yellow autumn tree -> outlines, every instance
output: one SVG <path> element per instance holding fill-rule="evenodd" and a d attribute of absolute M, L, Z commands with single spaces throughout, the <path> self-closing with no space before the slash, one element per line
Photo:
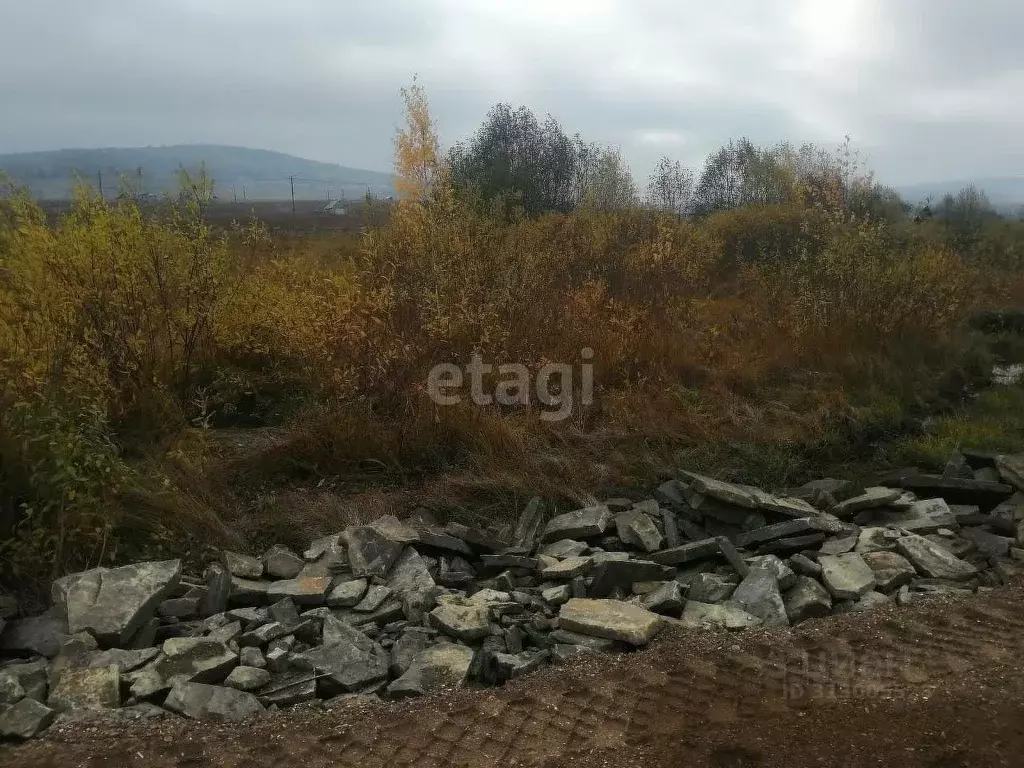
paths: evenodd
<path fill-rule="evenodd" d="M 397 129 L 395 139 L 395 186 L 401 200 L 422 200 L 433 187 L 441 171 L 442 161 L 440 146 L 435 125 L 430 113 L 428 100 L 424 88 L 414 80 L 410 87 L 401 89 L 407 126 Z"/>

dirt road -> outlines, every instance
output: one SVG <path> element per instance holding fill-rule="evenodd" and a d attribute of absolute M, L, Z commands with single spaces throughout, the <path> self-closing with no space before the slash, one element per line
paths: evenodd
<path fill-rule="evenodd" d="M 156 722 L 54 726 L 44 739 L 0 752 L 0 765 L 106 768 L 126 766 L 354 767 L 427 766 L 566 766 L 766 768 L 770 766 L 883 766 L 945 768 L 1024 765 L 1024 588 L 1018 585 L 968 600 L 934 600 L 922 605 L 813 622 L 791 630 L 765 630 L 737 635 L 667 633 L 644 652 L 549 669 L 498 690 L 466 691 L 405 703 L 368 706 L 354 702 L 330 710 L 295 711 L 240 725 L 210 725 L 168 718 Z"/>

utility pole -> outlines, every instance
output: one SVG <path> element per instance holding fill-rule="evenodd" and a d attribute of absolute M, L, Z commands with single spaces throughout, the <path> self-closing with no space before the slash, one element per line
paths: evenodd
<path fill-rule="evenodd" d="M 246 201 L 246 188 L 243 184 L 242 188 L 243 194 L 243 201 Z"/>
<path fill-rule="evenodd" d="M 294 218 L 296 211 L 294 189 L 294 176 L 290 176 L 291 197 L 292 209 L 293 218 Z"/>
<path fill-rule="evenodd" d="M 237 192 L 235 187 L 233 186 L 232 190 L 233 194 L 233 200 L 236 205 L 237 203 Z"/>
<path fill-rule="evenodd" d="M 103 186 L 102 171 L 98 169 L 97 173 L 99 194 L 100 198 L 103 199 L 104 195 L 103 190 Z"/>

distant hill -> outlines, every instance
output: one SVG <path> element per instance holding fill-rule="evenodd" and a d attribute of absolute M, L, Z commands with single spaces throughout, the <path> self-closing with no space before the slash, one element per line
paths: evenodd
<path fill-rule="evenodd" d="M 971 184 L 984 191 L 994 205 L 1002 211 L 1015 211 L 1024 205 L 1024 176 L 1014 177 L 993 177 L 935 182 L 896 187 L 907 201 L 914 204 L 922 202 L 930 196 L 937 203 L 947 194 L 954 194 Z"/>
<path fill-rule="evenodd" d="M 36 197 L 43 199 L 66 199 L 75 177 L 95 187 L 101 174 L 106 197 L 115 195 L 122 176 L 145 193 L 157 195 L 178 190 L 177 171 L 181 166 L 193 171 L 204 162 L 215 182 L 215 192 L 221 199 L 278 200 L 290 199 L 291 192 L 290 177 L 294 177 L 295 198 L 302 200 L 323 200 L 329 197 L 361 198 L 368 190 L 377 197 L 394 195 L 393 178 L 390 174 L 313 161 L 282 153 L 234 146 L 190 144 L 158 147 L 87 149 L 73 149 L 0 155 L 0 169 L 13 179 L 28 186 Z"/>

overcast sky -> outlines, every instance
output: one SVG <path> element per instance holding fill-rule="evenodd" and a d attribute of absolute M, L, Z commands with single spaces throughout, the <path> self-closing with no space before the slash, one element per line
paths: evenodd
<path fill-rule="evenodd" d="M 883 180 L 891 184 L 1024 173 L 1024 1 L 1015 0 L 574 0 L 0 0 L 0 153 L 57 148 L 212 142 L 266 148 L 357 167 L 390 170 L 394 128 L 401 118 L 398 88 L 417 74 L 427 90 L 446 145 L 471 133 L 494 102 L 504 101 L 554 115 L 568 132 L 620 147 L 640 178 L 663 153 L 695 166 L 727 138 L 746 135 L 759 142 L 811 141 L 834 147 L 849 133 Z"/>

